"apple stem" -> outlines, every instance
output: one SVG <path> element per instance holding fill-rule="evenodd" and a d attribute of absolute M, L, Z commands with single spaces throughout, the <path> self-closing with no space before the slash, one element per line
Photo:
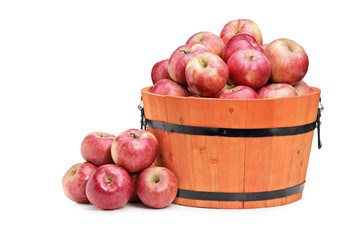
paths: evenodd
<path fill-rule="evenodd" d="M 131 132 L 129 133 L 130 137 L 137 139 L 138 137 L 135 133 Z"/>
<path fill-rule="evenodd" d="M 190 53 L 190 52 L 186 50 L 182 49 L 180 50 L 179 51 L 180 54 L 185 54 L 183 55 L 188 54 Z"/>

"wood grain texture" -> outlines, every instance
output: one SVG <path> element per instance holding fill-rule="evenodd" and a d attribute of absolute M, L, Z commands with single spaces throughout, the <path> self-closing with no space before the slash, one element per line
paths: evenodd
<path fill-rule="evenodd" d="M 287 188 L 303 183 L 305 180 L 314 131 L 302 134 L 287 136 L 247 138 L 237 137 L 199 136 L 160 131 L 162 130 L 147 129 L 156 136 L 159 142 L 159 152 L 156 164 L 165 166 L 172 170 L 178 178 L 180 189 L 196 191 L 245 193 L 271 191 Z M 277 99 L 231 100 L 205 98 L 164 96 L 151 93 L 151 87 L 142 89 L 142 97 L 146 119 L 182 125 L 222 128 L 269 128 L 297 126 L 311 123 L 316 120 L 320 93 L 320 89 L 312 87 L 312 93 L 305 96 Z M 174 203 L 188 206 L 214 208 L 255 208 L 279 206 L 299 200 L 303 192 L 290 196 L 277 199 L 258 201 L 231 201 L 210 201 L 176 198 Z"/>

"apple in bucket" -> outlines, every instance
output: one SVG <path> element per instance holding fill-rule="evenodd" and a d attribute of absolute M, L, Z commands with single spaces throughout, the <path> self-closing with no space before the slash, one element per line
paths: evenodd
<path fill-rule="evenodd" d="M 221 94 L 218 97 L 218 98 L 223 99 L 254 99 L 258 98 L 257 93 L 251 88 L 247 86 L 240 85 L 232 88 L 223 90 Z"/>
<path fill-rule="evenodd" d="M 225 45 L 222 39 L 218 36 L 213 33 L 209 32 L 199 32 L 190 37 L 187 41 L 186 44 L 196 43 L 200 43 L 206 47 L 209 51 L 221 57 L 222 51 Z"/>
<path fill-rule="evenodd" d="M 188 62 L 194 57 L 200 53 L 204 52 L 209 50 L 205 47 L 205 46 L 199 43 L 190 43 L 192 44 L 187 44 L 179 47 L 172 53 L 169 59 L 168 66 L 168 71 L 171 78 L 171 79 L 180 84 L 184 86 L 187 86 L 187 84 L 185 76 L 185 69 Z"/>
<path fill-rule="evenodd" d="M 225 46 L 222 53 L 222 58 L 226 63 L 232 54 L 239 50 L 252 49 L 259 50 L 257 51 L 264 52 L 263 48 L 259 45 L 253 36 L 246 34 L 239 34 L 230 39 L 226 45 Z"/>
<path fill-rule="evenodd" d="M 271 73 L 271 67 L 269 62 L 265 55 L 259 51 L 252 49 L 248 49 L 246 50 L 240 50 L 234 53 L 229 59 L 227 64 L 229 68 L 230 77 L 230 81 L 235 85 L 245 85 L 250 87 L 256 90 L 265 85 L 268 81 L 270 77 Z"/>
<path fill-rule="evenodd" d="M 264 55 L 266 56 L 270 63 L 271 67 L 271 76 L 272 82 L 277 83 L 288 83 L 290 84 L 298 82 L 303 79 L 306 74 L 308 69 L 309 61 L 308 57 L 304 49 L 298 44 L 294 41 L 286 38 L 281 38 L 268 43 L 264 51 Z"/>
<path fill-rule="evenodd" d="M 251 35 L 255 38 L 257 42 L 261 45 L 263 44 L 262 35 L 260 30 L 257 24 L 251 20 L 247 19 L 237 19 L 239 20 L 234 20 L 229 22 L 225 25 L 221 31 L 220 37 L 222 38 L 225 44 L 233 37 L 239 34 L 243 33 Z"/>
<path fill-rule="evenodd" d="M 162 79 L 169 79 L 171 78 L 168 72 L 168 59 L 166 59 L 161 61 L 160 61 L 154 64 L 154 65 L 151 72 L 151 77 L 153 84 L 155 84 Z"/>
<path fill-rule="evenodd" d="M 163 79 L 159 81 L 153 86 L 153 87 L 151 91 L 156 94 L 164 95 L 181 96 L 186 97 L 191 95 L 191 94 L 186 88 L 175 82 L 169 79 Z"/>
<path fill-rule="evenodd" d="M 208 97 L 217 94 L 225 85 L 228 79 L 229 75 L 229 69 L 225 62 L 218 56 L 212 53 L 208 52 L 204 52 L 199 54 L 189 61 L 186 67 L 185 74 L 186 78 L 189 88 L 193 94 L 195 94 Z"/>
<path fill-rule="evenodd" d="M 298 95 L 294 87 L 293 88 L 290 84 L 282 83 L 273 83 L 268 85 L 267 85 L 259 89 L 257 92 L 259 98 L 274 98 L 291 97 L 298 96 Z"/>

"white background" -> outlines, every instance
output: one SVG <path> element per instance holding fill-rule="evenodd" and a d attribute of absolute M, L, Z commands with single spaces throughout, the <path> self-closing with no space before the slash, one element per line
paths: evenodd
<path fill-rule="evenodd" d="M 0 196 L 1 239 L 47 238 L 52 239 L 122 239 L 127 238 L 166 239 L 225 239 L 229 238 L 254 239 L 325 239 L 329 237 L 345 239 L 359 239 L 359 145 L 358 110 L 359 68 L 359 13 L 354 1 L 235 1 L 89 1 L 64 0 L 60 1 L 4 1 L 0 1 L 0 105 L 1 109 L 0 128 L 1 137 Z M 155 62 L 168 58 L 177 47 L 184 44 L 191 35 L 200 31 L 209 31 L 219 34 L 226 22 L 240 18 L 250 18 L 259 25 L 265 43 L 281 37 L 290 38 L 302 45 L 309 55 L 310 65 L 305 79 L 310 85 L 322 88 L 322 102 L 325 108 L 322 118 L 321 135 L 323 146 L 322 150 L 317 150 L 317 137 L 315 133 L 303 197 L 300 201 L 285 206 L 263 209 L 235 210 L 203 209 L 174 205 L 162 210 L 149 209 L 139 204 L 128 204 L 120 209 L 112 211 L 102 211 L 91 205 L 72 203 L 63 193 L 61 180 L 65 172 L 74 164 L 83 161 L 80 154 L 80 144 L 86 134 L 98 130 L 117 134 L 129 128 L 139 128 L 139 113 L 140 89 L 151 84 L 150 71 Z"/>

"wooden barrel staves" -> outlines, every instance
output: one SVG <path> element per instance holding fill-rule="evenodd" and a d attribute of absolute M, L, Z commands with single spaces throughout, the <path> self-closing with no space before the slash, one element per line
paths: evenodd
<path fill-rule="evenodd" d="M 318 107 L 320 98 L 320 89 L 311 86 L 312 92 L 307 95 L 287 98 L 238 100 L 206 98 L 164 96 L 151 93 L 151 86 L 141 90 L 147 129 L 155 135 L 159 142 L 159 154 L 156 161 L 174 172 L 179 182 L 179 191 L 174 203 L 188 206 L 214 208 L 256 208 L 276 206 L 290 203 L 300 199 L 302 195 L 311 148 L 314 130 L 317 124 Z"/>

